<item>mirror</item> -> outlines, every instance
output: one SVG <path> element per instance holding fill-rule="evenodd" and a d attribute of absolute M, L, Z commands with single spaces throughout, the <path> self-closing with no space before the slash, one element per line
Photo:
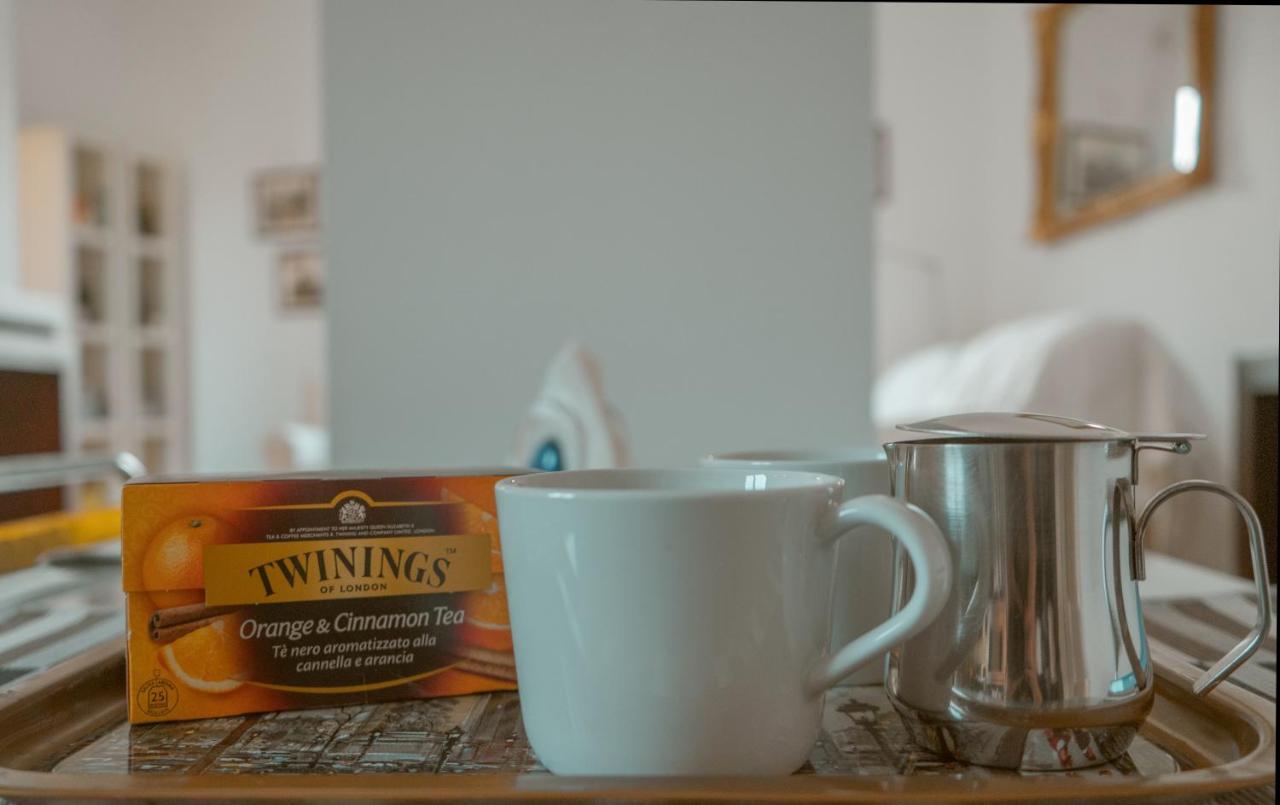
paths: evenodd
<path fill-rule="evenodd" d="M 1049 241 L 1083 228 L 1125 216 L 1180 195 L 1211 179 L 1212 77 L 1215 9 L 1209 6 L 1057 4 L 1039 10 L 1036 17 L 1040 61 L 1039 104 L 1034 134 L 1038 168 L 1038 190 L 1032 237 Z"/>

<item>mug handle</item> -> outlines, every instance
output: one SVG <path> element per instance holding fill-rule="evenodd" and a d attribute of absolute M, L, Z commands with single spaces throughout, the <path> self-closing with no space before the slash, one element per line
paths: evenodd
<path fill-rule="evenodd" d="M 904 607 L 887 620 L 840 648 L 820 663 L 811 674 L 808 683 L 809 694 L 815 695 L 831 687 L 860 667 L 926 628 L 940 613 L 949 597 L 953 578 L 950 553 L 947 542 L 933 520 L 920 508 L 885 495 L 873 494 L 858 497 L 841 504 L 821 527 L 818 537 L 826 543 L 849 536 L 859 536 L 856 530 L 861 525 L 874 525 L 888 531 L 906 550 L 912 564 L 916 581 L 915 589 Z M 862 538 L 871 533 L 863 530 Z"/>
<path fill-rule="evenodd" d="M 1234 504 L 1245 521 L 1248 530 L 1253 576 L 1256 587 L 1257 609 L 1255 624 L 1251 632 L 1193 683 L 1192 692 L 1198 695 L 1206 695 L 1236 670 L 1254 654 L 1271 628 L 1271 600 L 1262 526 L 1255 511 L 1245 498 L 1238 493 L 1220 484 L 1204 480 L 1188 480 L 1170 484 L 1155 494 L 1141 513 L 1133 529 L 1134 553 L 1139 560 L 1132 565 L 1135 578 L 1140 580 L 1146 576 L 1141 560 L 1143 540 L 1151 516 L 1157 508 L 1169 499 L 1183 492 L 1196 491 L 1212 492 L 1228 499 Z"/>

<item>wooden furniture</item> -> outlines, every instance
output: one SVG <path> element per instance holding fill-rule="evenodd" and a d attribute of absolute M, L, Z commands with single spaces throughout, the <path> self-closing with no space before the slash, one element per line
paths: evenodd
<path fill-rule="evenodd" d="M 0 465 L 11 456 L 61 452 L 66 448 L 65 434 L 72 400 L 67 382 L 71 373 L 73 345 L 70 340 L 68 319 L 62 305 L 54 297 L 29 293 L 19 287 L 0 288 Z M 7 489 L 0 482 L 0 522 L 70 508 L 72 495 L 62 487 Z"/>
<path fill-rule="evenodd" d="M 1255 509 L 1262 523 L 1266 539 L 1269 576 L 1273 583 L 1277 580 L 1277 529 L 1278 438 L 1277 424 L 1280 417 L 1277 376 L 1279 359 L 1274 355 L 1239 359 L 1236 366 L 1238 403 L 1238 470 L 1237 487 Z M 1238 571 L 1242 575 L 1249 575 L 1247 553 L 1241 550 L 1242 564 Z M 1243 542 L 1248 538 L 1242 530 L 1238 538 Z"/>
<path fill-rule="evenodd" d="M 1134 55 L 1108 47 L 1121 39 L 1119 27 L 1103 19 L 1097 27 L 1104 31 L 1107 42 L 1079 42 L 1073 49 L 1079 60 L 1068 60 L 1066 34 L 1079 15 L 1143 14 L 1161 7 L 1128 8 L 1075 4 L 1053 4 L 1040 9 L 1034 18 L 1039 67 L 1038 97 L 1033 126 L 1033 142 L 1037 166 L 1037 187 L 1031 234 L 1037 240 L 1047 241 L 1166 202 L 1210 181 L 1213 173 L 1216 10 L 1213 6 L 1166 7 L 1177 11 L 1151 12 L 1189 15 L 1186 48 L 1185 78 L 1169 75 L 1169 82 L 1182 85 L 1167 98 L 1114 98 L 1131 72 L 1137 79 L 1129 85 L 1151 90 L 1140 81 L 1137 51 L 1144 47 L 1162 47 L 1157 37 L 1171 35 L 1155 30 L 1156 37 L 1135 35 L 1124 42 Z M 1116 118 L 1147 103 L 1167 104 L 1166 128 L 1173 130 L 1172 155 L 1165 151 L 1143 160 L 1140 149 L 1154 150 L 1159 143 L 1147 141 L 1144 131 Z M 1084 62 L 1094 68 L 1091 76 L 1097 85 L 1090 94 L 1114 96 L 1077 118 L 1065 109 L 1068 93 L 1068 72 Z M 1070 190 L 1075 176 L 1092 175 L 1099 192 L 1074 194 Z M 1186 140 L 1186 147 L 1179 149 L 1179 136 Z M 1178 31 L 1171 38 L 1182 41 Z"/>
<path fill-rule="evenodd" d="M 55 129 L 42 127 L 23 130 L 20 135 L 21 260 L 23 284 L 30 289 L 54 294 L 65 300 L 74 331 L 71 409 L 63 446 L 69 452 L 133 452 L 153 471 L 180 469 L 187 464 L 188 436 L 186 357 L 186 276 L 180 175 L 172 164 L 101 144 Z M 93 481 L 78 491 L 83 504 L 104 503 L 112 491 Z"/>
<path fill-rule="evenodd" d="M 21 371 L 0 368 L 0 430 L 0 458 L 35 453 L 56 453 L 62 450 L 59 374 L 51 372 Z M 63 491 L 59 486 L 50 488 L 9 491 L 0 488 L 0 523 L 41 514 L 57 512 L 63 508 Z"/>

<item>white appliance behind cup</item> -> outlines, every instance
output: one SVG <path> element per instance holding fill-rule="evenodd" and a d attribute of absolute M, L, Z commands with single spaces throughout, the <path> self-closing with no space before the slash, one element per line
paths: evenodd
<path fill-rule="evenodd" d="M 506 462 L 515 466 L 527 466 L 543 470 L 603 469 L 625 467 L 629 462 L 628 441 L 620 413 L 609 402 L 604 392 L 599 362 L 595 355 L 577 342 L 570 340 L 563 344 L 548 366 L 541 388 L 517 430 L 515 445 Z"/>

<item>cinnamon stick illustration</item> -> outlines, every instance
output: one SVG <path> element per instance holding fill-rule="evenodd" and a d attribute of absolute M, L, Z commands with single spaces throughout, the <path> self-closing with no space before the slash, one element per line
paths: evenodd
<path fill-rule="evenodd" d="M 149 632 L 153 641 L 159 643 L 167 643 L 210 623 L 218 617 L 237 611 L 242 608 L 238 606 L 210 606 L 200 603 L 167 608 L 156 611 L 149 620 Z"/>
<path fill-rule="evenodd" d="M 152 641 L 157 644 L 162 645 L 169 643 L 185 635 L 213 622 L 217 616 L 167 627 L 151 628 L 150 633 Z"/>
<path fill-rule="evenodd" d="M 517 681 L 514 658 L 510 653 L 493 651 L 469 646 L 455 647 L 451 652 L 458 660 L 455 666 L 458 670 L 502 680 L 513 682 Z"/>

